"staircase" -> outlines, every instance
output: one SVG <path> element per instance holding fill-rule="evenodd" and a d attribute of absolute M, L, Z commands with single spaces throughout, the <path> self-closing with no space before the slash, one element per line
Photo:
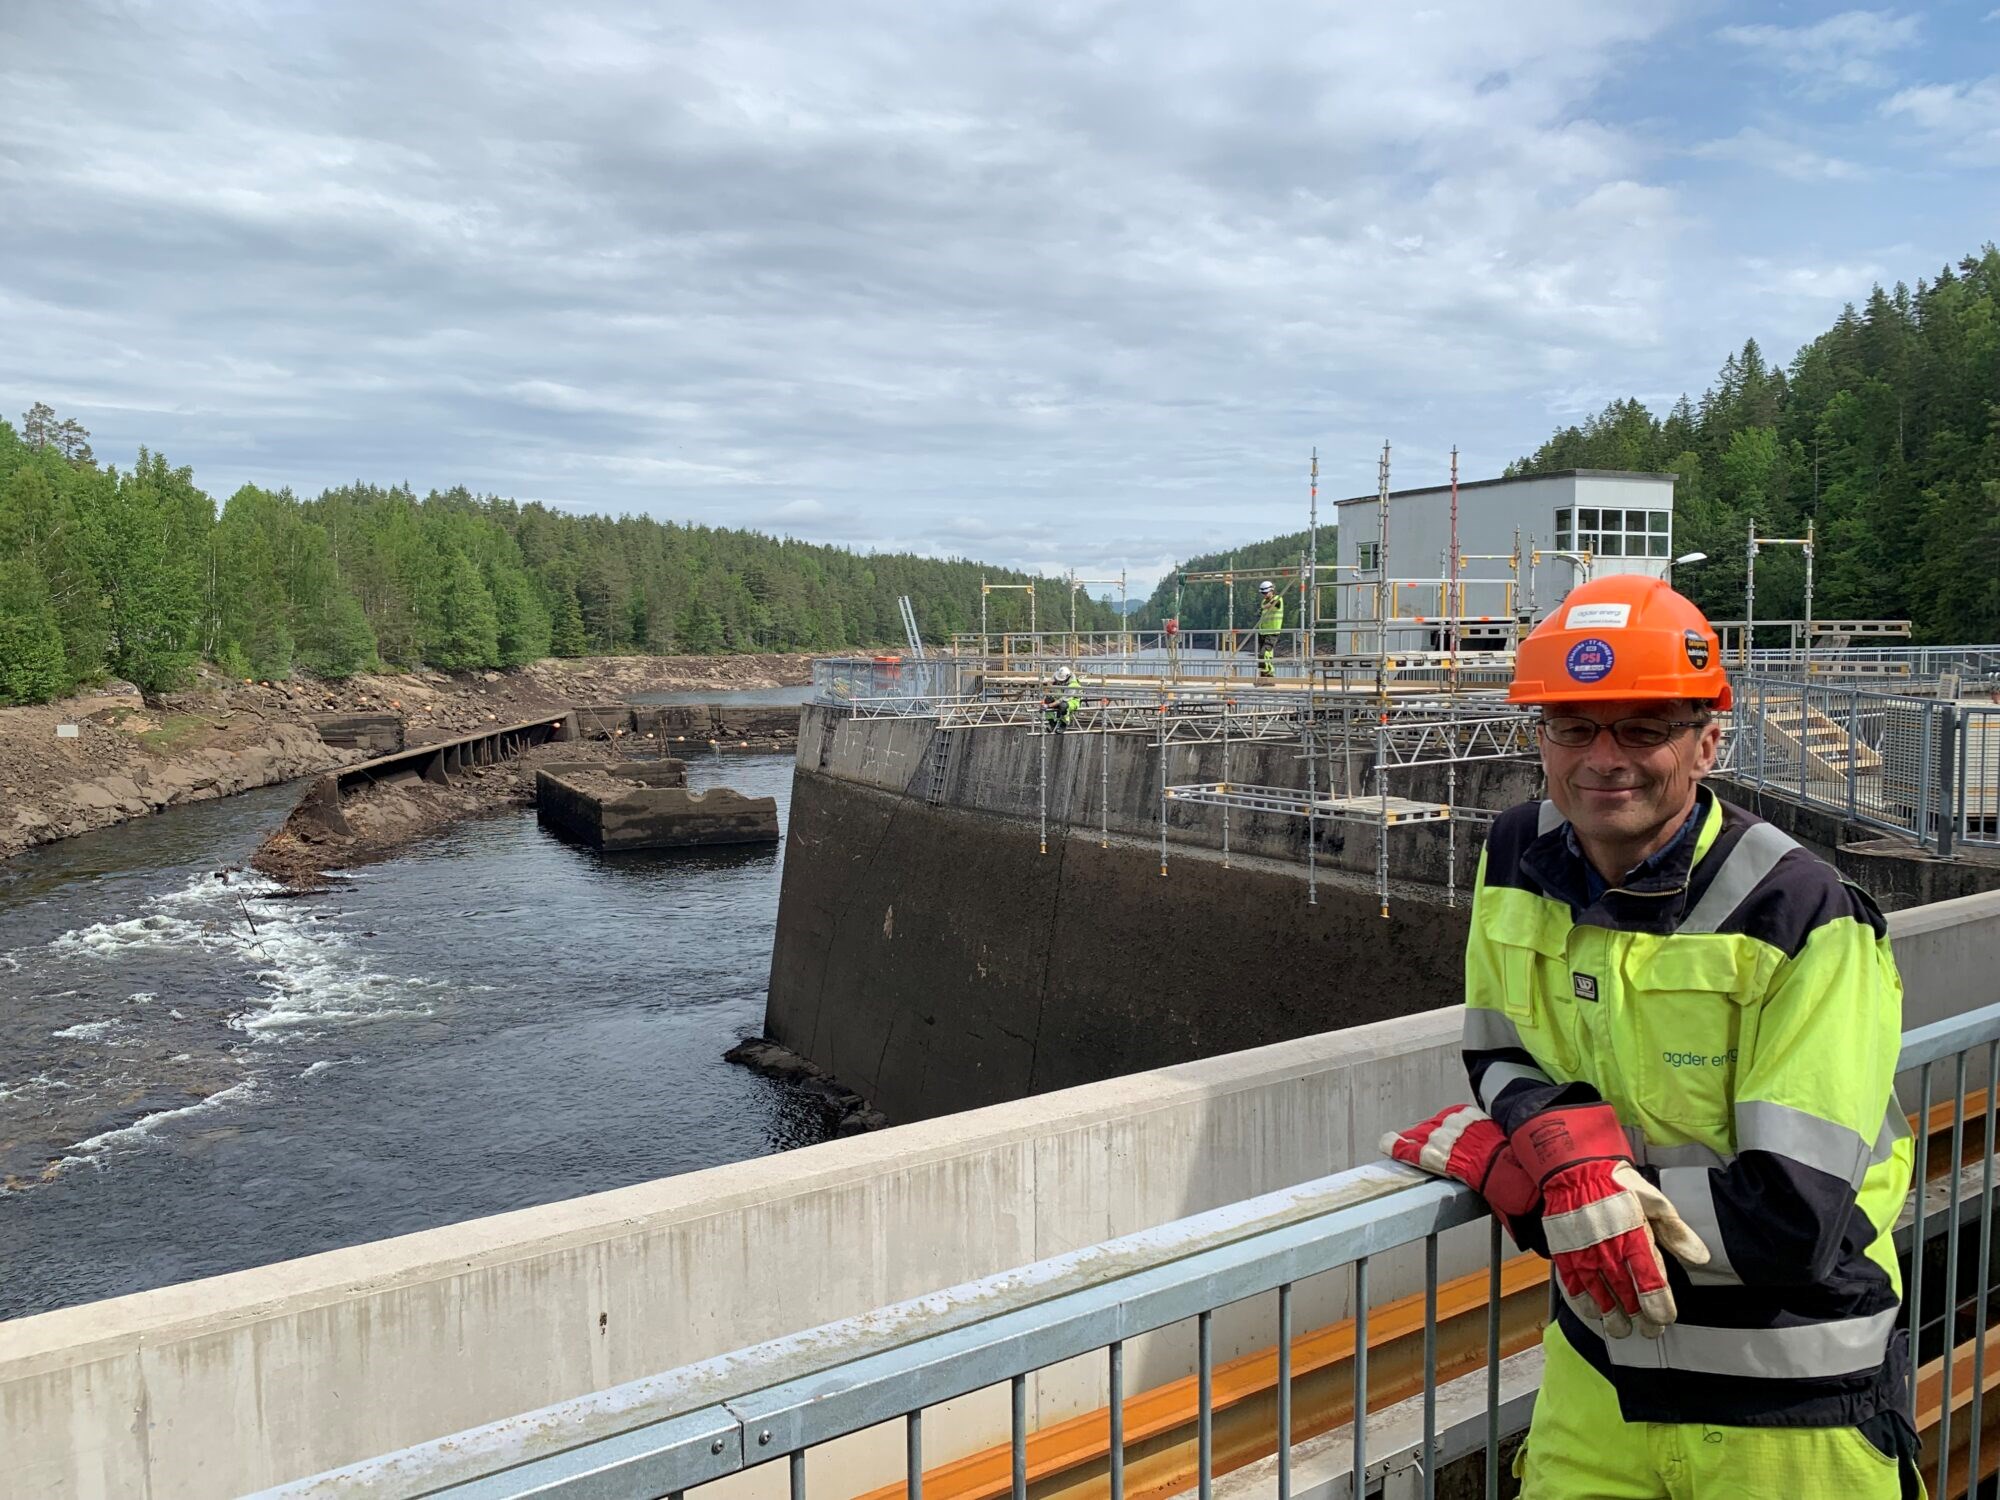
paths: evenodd
<path fill-rule="evenodd" d="M 1765 697 L 1761 704 L 1767 751 L 1776 751 L 1803 761 L 1807 780 L 1845 784 L 1851 769 L 1857 777 L 1881 773 L 1881 755 L 1820 709 L 1803 704 L 1799 698 Z M 1745 704 L 1738 707 L 1739 715 L 1752 705 Z"/>

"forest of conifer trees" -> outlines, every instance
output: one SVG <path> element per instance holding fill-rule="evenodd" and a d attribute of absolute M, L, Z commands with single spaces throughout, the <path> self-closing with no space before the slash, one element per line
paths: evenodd
<path fill-rule="evenodd" d="M 1754 516 L 1763 536 L 1801 536 L 1808 516 L 1816 521 L 1816 618 L 1908 618 L 1921 642 L 2000 643 L 2000 252 L 1990 245 L 1915 287 L 1875 288 L 1862 308 L 1846 307 L 1831 329 L 1799 350 L 1786 370 L 1773 369 L 1753 338 L 1725 360 L 1716 381 L 1697 404 L 1683 395 L 1662 418 L 1635 399 L 1615 400 L 1586 422 L 1558 430 L 1531 455 L 1506 466 L 1508 476 L 1584 468 L 1675 473 L 1675 550 L 1707 553 L 1709 562 L 1677 571 L 1674 581 L 1716 619 L 1743 617 L 1747 525 Z M 1764 551 L 1758 566 L 1758 616 L 1802 618 L 1804 567 L 1797 549 Z M 1188 560 L 1187 570 L 1293 565 L 1307 544 L 1303 531 Z M 1180 604 L 1183 627 L 1218 628 L 1228 616 L 1229 600 L 1220 583 L 1189 586 Z M 1169 574 L 1148 599 L 1140 621 L 1152 624 L 1175 610 L 1175 578 Z M 1241 625 L 1254 614 L 1254 580 L 1237 583 L 1234 619 Z M 1333 527 L 1321 527 L 1321 560 L 1333 557 Z"/>
<path fill-rule="evenodd" d="M 751 532 L 627 517 L 580 516 L 455 489 L 419 497 L 406 487 L 344 486 L 309 499 L 244 485 L 219 509 L 186 469 L 143 449 L 129 470 L 98 464 L 82 426 L 38 403 L 17 427 L 0 420 L 0 704 L 41 702 L 112 674 L 154 693 L 180 686 L 203 659 L 240 678 L 287 679 L 297 668 L 331 679 L 382 666 L 457 670 L 517 666 L 548 656 L 829 650 L 902 641 L 897 596 L 908 593 L 928 639 L 977 626 L 981 579 L 1025 581 L 1029 575 L 967 561 L 849 551 Z M 1037 579 L 1037 604 L 1043 619 L 1068 619 L 1067 586 Z M 1092 628 L 1108 628 L 1116 618 L 1108 605 L 1079 604 Z M 997 608 L 1026 610 L 1023 595 L 996 595 Z"/>
<path fill-rule="evenodd" d="M 1847 306 L 1831 328 L 1798 351 L 1786 370 L 1772 369 L 1753 339 L 1725 361 L 1715 383 L 1696 404 L 1684 396 L 1661 418 L 1635 399 L 1615 401 L 1587 422 L 1559 430 L 1531 455 L 1508 467 L 1510 475 L 1586 467 L 1675 472 L 1676 549 L 1707 552 L 1709 563 L 1677 572 L 1675 581 L 1715 618 L 1743 617 L 1747 524 L 1754 516 L 1763 535 L 1801 536 L 1807 517 L 1817 521 L 1815 613 L 1818 618 L 1909 618 L 1923 642 L 2000 642 L 2000 252 L 1990 245 L 1926 282 L 1874 289 L 1863 307 Z M 1758 615 L 1799 617 L 1803 610 L 1803 565 L 1796 552 L 1784 548 L 1759 557 Z"/>

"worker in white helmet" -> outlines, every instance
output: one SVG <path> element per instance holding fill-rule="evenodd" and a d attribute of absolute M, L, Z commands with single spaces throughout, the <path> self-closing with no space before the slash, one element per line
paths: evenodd
<path fill-rule="evenodd" d="M 1061 666 L 1054 672 L 1052 689 L 1044 694 L 1042 704 L 1045 714 L 1045 727 L 1052 732 L 1061 732 L 1070 728 L 1082 706 L 1081 683 L 1068 666 Z"/>

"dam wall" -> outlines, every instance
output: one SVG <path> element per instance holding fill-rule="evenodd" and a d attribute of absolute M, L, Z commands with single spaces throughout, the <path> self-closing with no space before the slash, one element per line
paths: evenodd
<path fill-rule="evenodd" d="M 1380 1134 L 1466 1097 L 1456 1009 L 1445 1009 L 1144 1073 L 754 1160 L 0 1324 L 0 1434 L 7 1448 L 2 1493 L 65 1500 L 182 1500 L 252 1491 L 804 1330 L 1372 1161 Z M 1994 1000 L 2000 895 L 1992 892 L 1890 917 L 1906 988 L 1906 1028 Z M 813 1453 L 813 1492 L 853 1494 L 900 1478 L 904 1433 L 893 1423 Z M 1006 1440 L 1010 1404 L 1004 1385 L 926 1410 L 925 1462 L 940 1463 Z M 1103 1359 L 1084 1357 L 1028 1378 L 1028 1425 L 1042 1429 L 1104 1402 Z M 1131 1342 L 1126 1373 L 1133 1392 L 1187 1376 L 1196 1354 L 1185 1323 Z M 1213 1322 L 1217 1364 L 1270 1344 L 1275 1309 L 1265 1296 L 1218 1311 Z M 1300 1284 L 1296 1311 L 1302 1331 L 1350 1316 L 1350 1278 L 1338 1273 Z M 1421 1250 L 1411 1245 L 1370 1260 L 1376 1304 L 1421 1288 Z M 717 1486 L 717 1500 L 784 1496 L 785 1465 L 774 1462 Z M 1484 1228 L 1445 1237 L 1443 1274 L 1460 1275 L 1483 1263 Z M 702 1391 L 663 1390 L 657 1418 L 735 1394 L 722 1378 Z M 797 1349 L 809 1368 L 832 1367 L 874 1347 L 805 1341 Z M 314 1490 L 316 1495 L 405 1493 L 379 1486 Z"/>
<path fill-rule="evenodd" d="M 911 1120 L 1454 1003 L 1460 994 L 1467 905 L 1484 824 L 1410 826 L 1390 831 L 1390 915 L 1375 890 L 1376 828 L 1323 822 L 1317 831 L 1317 901 L 1308 901 L 1306 821 L 1288 815 L 1229 813 L 1227 861 L 1221 808 L 1169 802 L 1166 874 L 1160 873 L 1161 747 L 1143 734 L 1032 736 L 1013 728 L 937 733 L 926 719 L 864 719 L 809 705 L 802 720 L 765 1032 L 866 1097 L 893 1121 Z M 1304 787 L 1307 773 L 1292 744 L 1167 746 L 1170 782 L 1231 781 Z M 1504 807 L 1537 794 L 1539 768 L 1496 762 L 1459 768 L 1460 805 Z M 1397 796 L 1442 795 L 1442 771 L 1395 772 Z M 1450 868 L 1459 877 L 1455 906 L 1443 888 Z M 1046 746 L 1047 853 L 1041 837 Z M 1321 786 L 1346 767 L 1321 765 Z"/>
<path fill-rule="evenodd" d="M 1505 759 L 1389 771 L 1392 796 L 1453 804 L 1458 818 L 1391 828 L 1387 840 L 1388 916 L 1377 893 L 1378 828 L 1373 823 L 1320 821 L 1309 848 L 1305 818 L 1167 800 L 1165 875 L 1161 873 L 1162 760 L 1168 785 L 1217 782 L 1348 794 L 1375 791 L 1370 756 L 1323 753 L 1309 770 L 1294 741 L 1162 745 L 1145 733 L 1033 735 L 1018 727 L 938 731 L 929 718 L 858 718 L 839 708 L 807 704 L 801 717 L 791 821 L 767 1005 L 765 1034 L 840 1080 L 893 1121 L 905 1121 L 1457 1002 L 1470 895 L 1490 813 L 1542 795 L 1539 765 Z M 1991 867 L 1840 840 L 1840 831 L 1796 826 L 1796 835 L 1896 912 L 1956 910 L 1948 898 L 1991 887 Z M 1787 809 L 1763 797 L 1760 809 L 1788 828 Z M 1308 854 L 1318 889 L 1308 896 Z"/>

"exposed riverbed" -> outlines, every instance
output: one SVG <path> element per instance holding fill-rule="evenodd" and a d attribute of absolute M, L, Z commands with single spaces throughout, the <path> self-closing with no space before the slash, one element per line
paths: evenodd
<path fill-rule="evenodd" d="M 822 1138 L 817 1106 L 720 1059 L 725 1047 L 760 1028 L 779 884 L 780 850 L 605 856 L 555 841 L 519 812 L 459 824 L 313 898 L 282 900 L 261 876 L 212 872 L 241 862 L 291 807 L 297 789 L 282 789 L 181 809 L 30 852 L 0 866 L 0 1174 L 0 1318 L 29 1313 L 746 1158 Z M 791 757 L 689 757 L 690 783 L 774 796 L 788 821 Z"/>

